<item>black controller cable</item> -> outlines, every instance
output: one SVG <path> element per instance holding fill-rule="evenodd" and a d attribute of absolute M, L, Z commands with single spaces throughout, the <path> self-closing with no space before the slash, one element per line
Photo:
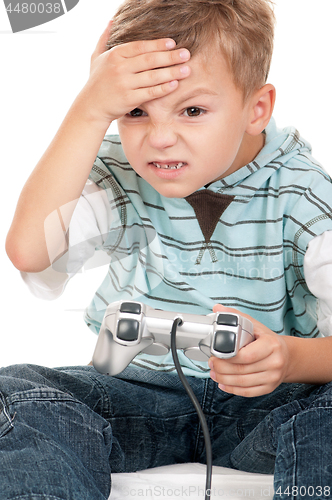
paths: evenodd
<path fill-rule="evenodd" d="M 176 318 L 173 323 L 171 334 L 171 350 L 176 370 L 181 381 L 197 412 L 203 433 L 204 437 L 206 453 L 206 463 L 207 467 L 206 472 L 206 477 L 205 500 L 209 500 L 211 493 L 212 467 L 212 447 L 208 428 L 205 416 L 199 403 L 181 368 L 178 357 L 176 347 L 176 335 L 177 327 L 183 325 L 183 320 L 180 318 Z"/>

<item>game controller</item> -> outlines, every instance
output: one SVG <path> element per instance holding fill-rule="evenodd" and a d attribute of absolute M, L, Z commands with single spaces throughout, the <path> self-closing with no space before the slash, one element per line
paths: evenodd
<path fill-rule="evenodd" d="M 171 341 L 171 330 L 175 319 L 180 318 L 183 323 L 177 327 L 176 342 L 176 347 L 184 352 L 187 357 L 196 361 L 208 361 L 210 356 L 227 359 L 235 356 L 241 348 L 254 340 L 252 322 L 238 314 L 218 312 L 205 315 L 186 314 L 155 309 L 140 302 L 128 301 L 119 301 L 110 304 L 106 310 L 93 356 L 93 365 L 99 372 L 110 375 L 116 375 L 125 369 L 135 356 L 142 352 L 152 355 L 165 355 L 170 351 Z"/>

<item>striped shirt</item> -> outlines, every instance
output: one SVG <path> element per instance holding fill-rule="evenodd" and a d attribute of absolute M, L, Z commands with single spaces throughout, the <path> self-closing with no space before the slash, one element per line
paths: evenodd
<path fill-rule="evenodd" d="M 42 273 L 21 273 L 25 281 L 35 296 L 52 299 L 60 295 L 69 279 L 84 266 L 85 270 L 107 263 L 107 273 L 85 313 L 85 321 L 94 332 L 98 333 L 107 305 L 115 300 L 140 300 L 155 308 L 201 314 L 210 313 L 216 303 L 236 308 L 247 313 L 279 334 L 308 337 L 332 334 L 332 223 L 331 216 L 332 187 L 330 178 L 311 156 L 311 147 L 294 128 L 279 130 L 272 119 L 266 130 L 265 146 L 254 161 L 227 177 L 199 190 L 185 199 L 164 198 L 134 172 L 124 155 L 118 136 L 107 136 L 102 145 L 88 181 L 70 223 L 68 252 Z M 155 370 L 175 372 L 171 355 L 157 357 L 140 354 L 132 361 L 135 365 Z M 209 377 L 208 364 L 193 362 L 180 353 L 180 360 L 186 374 L 201 377 Z"/>
<path fill-rule="evenodd" d="M 319 337 L 316 311 L 317 301 L 306 285 L 303 270 L 303 260 L 308 244 L 314 237 L 332 229 L 332 186 L 330 177 L 311 156 L 311 147 L 293 127 L 279 130 L 272 119 L 267 129 L 265 145 L 254 161 L 232 174 L 201 189 L 185 199 L 165 198 L 135 173 L 125 157 L 118 136 L 106 136 L 89 178 L 106 192 L 112 215 L 108 232 L 99 248 L 107 252 L 112 258 L 104 281 L 97 291 L 85 314 L 85 320 L 92 330 L 98 333 L 107 304 L 116 300 L 139 300 L 155 308 L 200 314 L 208 314 L 216 303 L 237 308 L 255 318 L 279 334 L 307 337 Z M 161 357 L 141 354 L 133 360 L 136 365 L 151 369 L 174 371 L 171 354 Z M 181 361 L 186 373 L 197 376 L 209 376 L 206 363 L 193 362 L 182 356 Z"/>

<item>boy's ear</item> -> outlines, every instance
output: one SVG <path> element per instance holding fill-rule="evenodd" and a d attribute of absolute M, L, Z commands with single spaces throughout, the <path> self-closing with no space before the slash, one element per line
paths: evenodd
<path fill-rule="evenodd" d="M 271 118 L 273 112 L 276 96 L 276 91 L 274 86 L 270 84 L 267 84 L 257 91 L 256 91 L 250 99 L 249 106 L 249 121 L 248 126 L 246 132 L 250 135 L 254 136 L 258 135 L 265 129 L 269 122 Z"/>

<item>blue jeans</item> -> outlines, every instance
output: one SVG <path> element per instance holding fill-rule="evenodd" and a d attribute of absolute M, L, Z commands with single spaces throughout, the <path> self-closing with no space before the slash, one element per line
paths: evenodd
<path fill-rule="evenodd" d="M 0 500 L 104 500 L 108 498 L 111 486 L 110 472 L 130 472 L 174 463 L 193 462 L 205 462 L 204 441 L 195 411 L 176 375 L 128 368 L 116 378 L 99 374 L 91 367 L 51 369 L 29 365 L 19 365 L 0 369 Z M 332 425 L 331 384 L 324 386 L 312 386 L 297 384 L 282 384 L 271 394 L 255 398 L 242 398 L 223 393 L 212 380 L 189 378 L 190 383 L 206 415 L 211 435 L 214 465 L 230 467 L 246 471 L 275 474 L 275 499 L 303 498 L 330 498 L 332 489 Z M 303 489 L 297 495 L 296 487 Z"/>

